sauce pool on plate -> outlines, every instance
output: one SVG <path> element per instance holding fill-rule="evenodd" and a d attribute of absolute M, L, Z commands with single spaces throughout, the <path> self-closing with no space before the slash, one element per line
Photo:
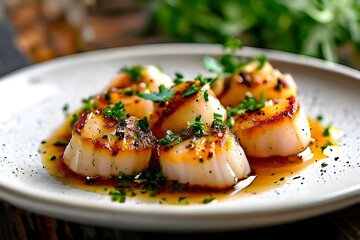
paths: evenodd
<path fill-rule="evenodd" d="M 315 162 L 325 160 L 327 156 L 323 154 L 323 149 L 330 144 L 337 145 L 337 142 L 325 133 L 326 129 L 320 122 L 309 118 L 311 133 L 313 140 L 309 146 L 311 155 L 307 160 L 297 156 L 257 158 L 251 157 L 248 158 L 252 172 L 251 176 L 243 181 L 249 181 L 243 189 L 237 190 L 233 187 L 219 190 L 192 188 L 188 188 L 182 185 L 166 184 L 158 189 L 149 189 L 143 184 L 135 184 L 125 185 L 118 177 L 104 178 L 96 178 L 81 176 L 72 172 L 64 163 L 62 158 L 66 145 L 71 137 L 70 116 L 57 131 L 56 131 L 47 139 L 43 141 L 40 148 L 43 164 L 50 174 L 62 183 L 84 190 L 107 195 L 114 201 L 123 202 L 130 198 L 140 202 L 143 201 L 164 204 L 174 204 L 178 205 L 197 204 L 206 204 L 214 200 L 221 201 L 227 201 L 245 197 L 279 187 L 290 181 L 302 181 L 301 171 Z"/>

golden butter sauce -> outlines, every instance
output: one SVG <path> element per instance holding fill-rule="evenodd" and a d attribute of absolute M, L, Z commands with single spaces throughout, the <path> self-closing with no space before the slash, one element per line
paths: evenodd
<path fill-rule="evenodd" d="M 287 182 L 300 177 L 299 173 L 304 169 L 310 165 L 325 158 L 322 147 L 329 142 L 337 146 L 337 143 L 329 136 L 323 136 L 325 128 L 316 120 L 309 119 L 311 129 L 311 133 L 314 140 L 309 146 L 313 155 L 311 159 L 304 161 L 297 156 L 287 157 L 248 158 L 253 174 L 251 174 L 256 176 L 250 185 L 238 192 L 234 193 L 234 188 L 216 191 L 212 190 L 196 189 L 192 189 L 173 191 L 166 189 L 161 193 L 153 196 L 147 192 L 144 193 L 141 189 L 134 187 L 126 194 L 126 198 L 134 198 L 140 201 L 157 202 L 163 204 L 193 204 L 206 203 L 213 200 L 224 201 L 240 198 L 259 193 L 281 186 Z M 73 173 L 62 161 L 62 155 L 66 146 L 55 146 L 54 143 L 61 141 L 68 142 L 71 137 L 70 119 L 67 119 L 62 126 L 53 133 L 49 138 L 42 142 L 40 150 L 42 157 L 43 164 L 50 174 L 61 182 L 70 186 L 88 191 L 109 195 L 109 192 L 116 189 L 117 178 L 105 179 L 90 179 Z"/>

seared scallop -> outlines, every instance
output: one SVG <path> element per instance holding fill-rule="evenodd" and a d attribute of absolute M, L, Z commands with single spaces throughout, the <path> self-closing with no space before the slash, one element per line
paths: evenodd
<path fill-rule="evenodd" d="M 166 87 L 172 87 L 173 83 L 172 79 L 165 73 L 163 72 L 157 67 L 150 65 L 143 66 L 137 65 L 130 68 L 123 68 L 121 73 L 116 77 L 105 87 L 104 92 L 108 92 L 110 90 L 114 88 L 121 89 L 134 86 L 135 84 L 136 88 L 144 89 L 148 89 L 150 91 L 158 91 L 159 85 L 163 85 Z"/>
<path fill-rule="evenodd" d="M 256 111 L 248 111 L 234 116 L 234 123 L 232 130 L 237 137 L 247 156 L 256 157 L 283 156 L 288 156 L 300 153 L 302 151 L 308 146 L 311 140 L 311 135 L 309 123 L 305 113 L 301 107 L 298 98 L 294 97 L 290 97 L 285 99 L 276 99 L 267 101 L 264 107 Z"/>
<path fill-rule="evenodd" d="M 162 171 L 169 180 L 176 181 L 182 184 L 186 184 L 192 187 L 196 186 L 200 187 L 218 189 L 231 187 L 235 185 L 238 181 L 248 177 L 251 173 L 251 169 L 244 151 L 237 141 L 235 136 L 226 127 L 208 133 L 202 136 L 194 136 L 187 138 L 169 146 L 160 146 L 159 153 L 159 160 Z M 167 134 L 173 134 L 168 131 Z"/>
<path fill-rule="evenodd" d="M 197 81 L 190 81 L 188 82 L 184 82 L 171 88 L 175 93 L 173 98 L 168 101 L 162 102 L 157 104 L 153 113 L 150 118 L 150 124 L 155 136 L 158 138 L 162 138 L 167 130 L 171 130 L 173 132 L 178 133 L 188 127 L 188 123 L 194 120 L 197 116 L 201 116 L 201 120 L 206 126 L 210 126 L 214 120 L 214 112 L 222 116 L 224 121 L 226 114 L 226 110 L 216 97 L 214 93 L 208 85 L 201 86 Z"/>
<path fill-rule="evenodd" d="M 122 119 L 118 119 L 104 116 L 103 111 L 96 110 L 96 111 L 83 113 L 78 121 L 74 126 L 69 144 L 67 146 L 63 155 L 63 161 L 72 171 L 80 175 L 95 177 L 107 177 L 116 176 L 120 173 L 129 174 L 137 173 L 144 170 L 148 167 L 156 140 L 148 127 L 146 119 L 139 119 L 133 116 L 126 116 Z"/>
<path fill-rule="evenodd" d="M 150 100 L 140 97 L 139 94 L 148 94 L 154 92 L 159 92 L 160 86 L 169 87 L 173 85 L 171 78 L 156 67 L 151 65 L 145 66 L 144 67 L 139 65 L 125 70 L 108 84 L 104 91 L 95 98 L 96 109 L 104 109 L 111 104 L 114 104 L 120 101 L 124 103 L 127 113 L 133 116 L 140 118 L 147 117 L 148 119 L 154 110 L 154 102 Z"/>
<path fill-rule="evenodd" d="M 229 78 L 221 78 L 216 81 L 213 87 L 221 103 L 225 106 L 230 106 L 234 107 L 242 101 L 245 100 L 249 92 L 256 100 L 260 100 L 260 95 L 263 94 L 263 98 L 267 100 L 273 99 L 286 98 L 297 95 L 297 86 L 293 78 L 290 74 L 284 74 L 274 67 L 267 61 L 261 66 L 259 61 L 255 60 L 239 68 L 238 72 Z"/>

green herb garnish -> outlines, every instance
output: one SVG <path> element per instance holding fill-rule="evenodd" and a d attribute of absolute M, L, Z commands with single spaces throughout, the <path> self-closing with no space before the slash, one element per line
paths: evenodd
<path fill-rule="evenodd" d="M 175 85 L 179 85 L 180 83 L 184 82 L 184 78 L 183 74 L 182 74 L 178 72 L 176 72 L 175 75 L 175 79 L 173 81 Z"/>
<path fill-rule="evenodd" d="M 118 120 L 120 120 L 125 117 L 125 106 L 123 102 L 118 102 L 114 105 L 112 105 L 107 108 L 103 110 L 102 114 L 106 117 Z"/>
<path fill-rule="evenodd" d="M 259 63 L 259 67 L 258 65 L 257 70 L 261 70 L 264 66 L 267 61 L 268 61 L 266 56 L 264 55 L 260 55 L 256 57 L 256 59 Z"/>
<path fill-rule="evenodd" d="M 333 146 L 333 143 L 329 141 L 327 141 L 321 148 L 323 152 L 328 146 Z"/>
<path fill-rule="evenodd" d="M 331 125 L 327 125 L 324 130 L 323 132 L 323 136 L 327 137 L 331 135 L 330 132 L 330 130 L 332 126 Z"/>
<path fill-rule="evenodd" d="M 188 125 L 191 129 L 194 135 L 200 137 L 198 136 L 203 136 L 207 135 L 205 131 L 204 123 L 201 122 L 201 115 L 198 115 L 193 122 L 189 122 Z"/>
<path fill-rule="evenodd" d="M 228 50 L 232 52 L 233 52 L 242 47 L 243 45 L 241 40 L 236 38 L 227 38 L 223 44 L 223 48 L 226 50 Z"/>
<path fill-rule="evenodd" d="M 263 97 L 263 95 L 261 91 L 259 103 L 255 101 L 257 100 L 252 96 L 253 97 L 249 97 L 233 108 L 229 107 L 227 107 L 227 114 L 229 117 L 233 116 L 237 114 L 241 114 L 247 111 L 256 111 L 264 107 L 265 105 L 265 100 Z"/>
<path fill-rule="evenodd" d="M 194 83 L 187 89 L 183 92 L 182 96 L 185 97 L 187 97 L 191 95 L 200 91 L 203 86 L 207 85 L 211 85 L 217 78 L 212 78 L 206 77 L 206 78 L 201 75 L 199 75 L 194 79 L 197 80 L 198 80 L 200 84 L 199 85 L 201 86 L 198 86 Z"/>
<path fill-rule="evenodd" d="M 198 87 L 194 84 L 191 85 L 191 86 L 184 91 L 182 95 L 183 97 L 187 97 L 191 95 L 200 91 L 201 87 Z"/>
<path fill-rule="evenodd" d="M 178 135 L 174 133 L 170 130 L 167 130 L 165 134 L 164 138 L 162 138 L 157 141 L 160 145 L 167 147 L 174 145 L 175 145 L 182 142 L 182 140 L 179 135 Z"/>
<path fill-rule="evenodd" d="M 72 117 L 72 119 L 70 123 L 70 127 L 71 125 L 72 129 L 75 124 L 79 119 L 79 115 L 75 114 L 73 114 Z"/>
<path fill-rule="evenodd" d="M 323 116 L 322 115 L 318 115 L 316 119 L 317 119 L 317 121 L 321 122 L 323 120 Z"/>
<path fill-rule="evenodd" d="M 57 141 L 52 145 L 57 146 L 67 146 L 69 142 L 70 141 Z"/>
<path fill-rule="evenodd" d="M 223 117 L 222 115 L 218 113 L 214 113 L 213 115 L 214 119 L 211 125 L 211 129 L 212 128 L 216 130 L 223 129 L 227 126 L 223 123 L 222 117 Z"/>
<path fill-rule="evenodd" d="M 83 112 L 90 111 L 94 110 L 96 107 L 94 100 L 94 98 L 92 97 L 87 97 L 89 98 L 84 98 L 80 101 L 83 103 L 82 110 Z"/>
<path fill-rule="evenodd" d="M 202 59 L 202 64 L 205 69 L 210 72 L 216 73 L 217 75 L 221 75 L 223 73 L 223 69 L 222 67 L 216 59 L 212 57 L 206 56 Z"/>
<path fill-rule="evenodd" d="M 242 44 L 241 40 L 233 38 L 227 38 L 225 42 L 223 43 L 223 47 L 225 50 L 225 54 L 220 58 L 219 63 L 221 64 L 223 69 L 223 73 L 227 73 L 231 75 L 236 73 L 240 66 L 244 65 L 244 64 L 243 60 L 239 57 L 235 56 L 235 52 L 236 50 L 241 48 Z"/>
<path fill-rule="evenodd" d="M 164 85 L 160 85 L 159 88 L 159 92 L 145 93 L 138 93 L 137 95 L 142 98 L 156 102 L 161 102 L 166 101 L 170 99 L 174 96 L 174 92 L 172 89 L 168 88 L 167 89 Z"/>
<path fill-rule="evenodd" d="M 143 70 L 143 66 L 139 65 L 137 65 L 130 68 L 126 67 L 125 67 L 120 70 L 122 73 L 126 73 L 129 74 L 130 77 L 133 82 L 135 82 L 141 78 L 143 77 L 142 70 Z"/>
<path fill-rule="evenodd" d="M 277 79 L 277 82 L 274 88 L 275 90 L 280 92 L 280 91 L 282 87 L 282 83 L 280 79 Z"/>
<path fill-rule="evenodd" d="M 109 93 L 103 93 L 103 98 L 108 102 L 110 102 L 111 98 Z"/>
<path fill-rule="evenodd" d="M 109 195 L 111 196 L 111 200 L 117 202 L 123 203 L 126 202 L 126 191 L 127 193 L 126 189 L 122 188 L 121 189 L 109 191 Z"/>
<path fill-rule="evenodd" d="M 209 98 L 208 91 L 209 90 L 205 90 L 204 94 L 204 98 L 205 102 L 208 102 L 209 100 L 208 96 Z"/>
<path fill-rule="evenodd" d="M 150 127 L 147 117 L 143 117 L 145 118 L 139 120 L 137 124 L 140 129 L 144 132 L 148 132 L 150 131 Z"/>
<path fill-rule="evenodd" d="M 124 89 L 124 94 L 127 96 L 133 96 L 134 95 L 134 91 L 130 88 L 126 88 L 128 89 Z"/>
<path fill-rule="evenodd" d="M 116 132 L 115 135 L 116 135 L 118 139 L 124 139 L 125 135 L 125 133 L 123 132 Z"/>
<path fill-rule="evenodd" d="M 215 201 L 215 197 L 206 197 L 208 198 L 204 198 L 203 201 L 204 204 L 207 204 L 213 201 L 214 199 Z"/>
<path fill-rule="evenodd" d="M 68 111 L 69 109 L 69 104 L 67 103 L 65 103 L 62 109 L 62 110 L 64 113 L 66 117 L 69 113 Z"/>

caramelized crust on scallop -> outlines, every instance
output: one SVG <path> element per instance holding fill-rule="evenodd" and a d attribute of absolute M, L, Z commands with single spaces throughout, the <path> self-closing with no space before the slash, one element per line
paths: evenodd
<path fill-rule="evenodd" d="M 266 105 L 258 111 L 252 112 L 246 112 L 245 114 L 234 116 L 234 126 L 231 128 L 235 135 L 239 138 L 239 142 L 246 152 L 247 156 L 259 157 L 280 156 L 288 156 L 296 154 L 304 150 L 309 145 L 311 138 L 310 127 L 306 116 L 303 110 L 300 106 L 298 98 L 293 97 L 285 99 L 279 99 L 268 101 Z"/>
<path fill-rule="evenodd" d="M 139 119 L 133 116 L 127 117 L 119 121 L 111 118 L 104 117 L 98 109 L 97 111 L 83 113 L 74 127 L 71 139 L 64 152 L 63 157 L 64 163 L 74 172 L 80 175 L 95 177 L 96 176 L 105 177 L 116 176 L 121 172 L 128 174 L 133 174 L 144 170 L 148 167 L 152 153 L 156 140 L 151 131 L 145 131 L 138 127 Z"/>
<path fill-rule="evenodd" d="M 150 117 L 150 122 L 151 128 L 155 136 L 159 138 L 162 138 L 167 130 L 171 130 L 173 132 L 180 132 L 188 127 L 188 123 L 194 121 L 197 116 L 201 115 L 201 120 L 206 126 L 210 126 L 214 119 L 213 114 L 217 113 L 222 115 L 224 120 L 226 115 L 226 111 L 213 92 L 207 85 L 201 87 L 197 81 L 194 82 L 184 82 L 171 88 L 175 91 L 174 97 L 171 100 L 157 104 L 154 113 Z M 202 89 L 188 96 L 184 96 L 184 92 L 190 88 L 194 84 Z"/>
<path fill-rule="evenodd" d="M 262 68 L 258 69 L 259 65 L 259 61 L 253 61 L 239 69 L 238 73 L 228 78 L 220 79 L 223 86 L 219 83 L 213 87 L 217 87 L 217 95 L 221 103 L 225 106 L 229 106 L 234 107 L 242 101 L 245 100 L 248 93 L 255 97 L 258 102 L 262 93 L 264 99 L 268 100 L 273 99 L 286 98 L 297 95 L 297 86 L 294 80 L 290 74 L 284 74 L 274 67 L 267 61 Z"/>
<path fill-rule="evenodd" d="M 170 147 L 159 146 L 159 161 L 162 171 L 168 179 L 174 181 L 194 187 L 195 186 L 206 188 L 220 189 L 230 187 L 234 185 L 239 181 L 249 176 L 251 169 L 245 153 L 234 136 L 227 127 L 219 131 L 215 131 L 203 136 L 194 136 L 187 138 L 181 142 Z"/>

